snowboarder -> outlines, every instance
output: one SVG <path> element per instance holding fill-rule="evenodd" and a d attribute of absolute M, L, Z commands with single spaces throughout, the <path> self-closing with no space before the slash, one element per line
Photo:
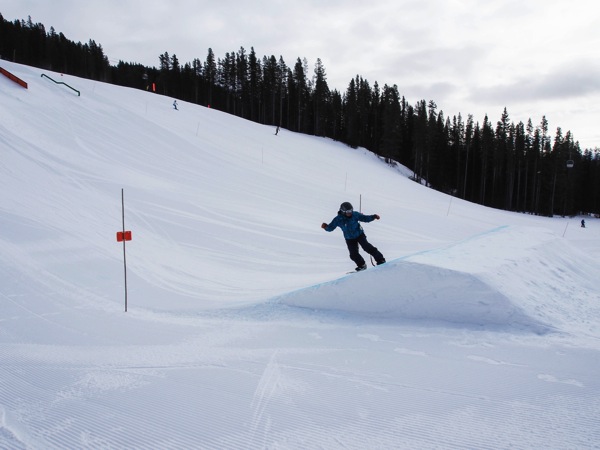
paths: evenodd
<path fill-rule="evenodd" d="M 175 99 L 173 103 L 173 108 L 176 110 L 178 110 L 177 106 L 177 102 Z"/>
<path fill-rule="evenodd" d="M 581 227 L 584 228 L 585 228 L 585 221 L 583 218 L 581 221 Z"/>
<path fill-rule="evenodd" d="M 357 264 L 356 271 L 361 271 L 367 268 L 364 258 L 359 254 L 359 243 L 362 249 L 375 258 L 377 265 L 384 264 L 386 260 L 376 247 L 369 243 L 362 227 L 358 222 L 370 222 L 374 220 L 379 220 L 380 216 L 376 214 L 370 215 L 365 215 L 359 212 L 354 211 L 352 206 L 348 201 L 341 204 L 337 217 L 332 220 L 330 224 L 322 223 L 321 227 L 325 230 L 329 232 L 333 231 L 336 227 L 341 227 L 349 252 L 349 257 Z"/>

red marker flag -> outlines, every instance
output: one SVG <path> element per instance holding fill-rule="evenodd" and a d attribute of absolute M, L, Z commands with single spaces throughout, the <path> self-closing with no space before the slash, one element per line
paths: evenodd
<path fill-rule="evenodd" d="M 119 231 L 121 232 L 117 232 L 117 242 L 129 241 L 132 240 L 132 232 L 130 231 L 124 231 L 126 232 Z"/>

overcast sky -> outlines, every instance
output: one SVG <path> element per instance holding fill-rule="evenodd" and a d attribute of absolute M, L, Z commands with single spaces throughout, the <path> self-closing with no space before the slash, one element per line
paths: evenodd
<path fill-rule="evenodd" d="M 462 114 L 465 121 L 470 113 L 481 125 L 486 113 L 495 126 L 505 106 L 513 122 L 532 120 L 536 126 L 545 114 L 553 136 L 558 127 L 571 132 L 583 148 L 600 147 L 600 2 L 593 0 L 221 0 L 107 0 L 97 1 L 67 0 L 1 0 L 0 13 L 8 20 L 32 18 L 33 22 L 43 23 L 48 31 L 51 26 L 73 41 L 87 42 L 92 39 L 102 46 L 111 63 L 116 64 L 120 60 L 158 67 L 161 53 L 176 54 L 181 64 L 197 59 L 205 61 L 208 48 L 212 48 L 217 58 L 223 58 L 226 52 L 237 52 L 242 46 L 249 52 L 252 46 L 258 56 L 282 56 L 288 67 L 293 67 L 298 57 L 307 59 L 311 77 L 317 57 L 323 61 L 330 89 L 345 92 L 351 79 L 358 74 L 373 84 L 398 85 L 399 91 L 412 105 L 422 99 L 435 101 L 446 117 Z"/>

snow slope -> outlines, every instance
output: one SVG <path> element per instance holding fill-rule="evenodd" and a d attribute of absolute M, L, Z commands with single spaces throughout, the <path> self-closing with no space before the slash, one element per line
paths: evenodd
<path fill-rule="evenodd" d="M 179 111 L 172 110 L 172 99 L 1 61 L 0 65 L 29 83 L 27 91 L 3 76 L 0 86 L 0 448 L 20 449 L 87 448 L 279 448 L 410 448 L 600 448 L 600 262 L 599 222 L 586 217 L 587 229 L 579 228 L 579 218 L 543 218 L 492 210 L 437 193 L 408 180 L 405 167 L 390 167 L 363 149 L 354 150 L 336 142 L 262 126 L 203 107 L 179 102 Z M 326 234 L 319 225 L 332 219 L 342 201 L 350 201 L 367 214 L 379 213 L 382 220 L 363 225 L 370 240 L 387 257 L 387 265 L 344 276 L 353 266 L 339 230 Z M 114 238 L 121 225 L 121 188 L 124 192 L 126 227 L 134 236 L 127 244 L 128 312 L 124 312 L 123 246 Z M 81 96 L 42 77 L 42 72 L 81 91 Z"/>

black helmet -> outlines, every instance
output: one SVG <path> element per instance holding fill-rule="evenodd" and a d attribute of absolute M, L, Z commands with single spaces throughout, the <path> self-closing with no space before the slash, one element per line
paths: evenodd
<path fill-rule="evenodd" d="M 350 202 L 345 202 L 340 205 L 340 212 L 345 213 L 352 213 L 353 211 L 353 207 Z"/>

